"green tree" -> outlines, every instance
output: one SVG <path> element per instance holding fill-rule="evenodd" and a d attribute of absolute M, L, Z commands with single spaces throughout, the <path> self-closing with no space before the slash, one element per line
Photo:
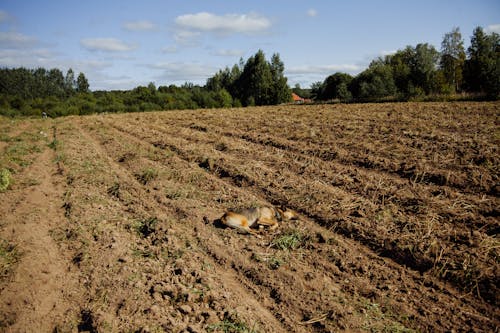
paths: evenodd
<path fill-rule="evenodd" d="M 243 69 L 243 71 L 237 83 L 239 90 L 239 99 L 246 105 L 265 105 L 272 104 L 273 100 L 272 88 L 273 84 L 272 79 L 272 75 L 269 63 L 267 62 L 263 51 L 259 50 L 256 54 L 248 59 Z"/>
<path fill-rule="evenodd" d="M 318 81 L 311 84 L 311 98 L 315 100 L 320 100 L 323 92 L 323 83 L 324 82 Z"/>
<path fill-rule="evenodd" d="M 272 79 L 272 97 L 271 104 L 277 104 L 289 102 L 291 99 L 291 92 L 289 88 L 287 83 L 287 79 L 284 74 L 285 67 L 283 63 L 280 58 L 279 53 L 274 53 L 271 59 L 270 67 Z"/>
<path fill-rule="evenodd" d="M 381 59 L 377 59 L 371 63 L 368 69 L 360 73 L 352 82 L 350 86 L 350 91 L 355 98 L 366 100 L 378 99 L 395 95 L 397 90 L 393 79 L 392 68 Z"/>
<path fill-rule="evenodd" d="M 55 69 L 51 69 L 48 73 L 48 80 L 50 88 L 50 94 L 55 96 L 62 97 L 65 95 L 65 81 L 64 76 L 61 70 L 54 68 Z"/>
<path fill-rule="evenodd" d="M 414 56 L 414 47 L 408 46 L 402 50 L 398 50 L 395 54 L 386 56 L 386 63 L 390 65 L 392 69 L 393 79 L 400 97 L 407 98 L 413 94 L 414 86 L 411 81 L 411 63 Z"/>
<path fill-rule="evenodd" d="M 444 35 L 441 45 L 441 50 L 440 67 L 443 73 L 446 83 L 451 86 L 454 91 L 460 91 L 463 83 L 463 70 L 466 56 L 462 37 L 459 28 L 457 27 L 450 32 Z"/>
<path fill-rule="evenodd" d="M 89 84 L 84 74 L 80 72 L 77 79 L 77 92 L 81 93 L 85 93 L 89 92 Z"/>
<path fill-rule="evenodd" d="M 320 99 L 324 100 L 333 99 L 338 99 L 342 101 L 347 101 L 352 99 L 352 95 L 348 88 L 352 81 L 353 77 L 346 73 L 342 73 L 338 72 L 326 78 L 322 85 L 322 89 Z"/>
<path fill-rule="evenodd" d="M 428 95 L 431 91 L 433 86 L 432 79 L 435 74 L 436 69 L 439 58 L 439 53 L 433 46 L 426 43 L 417 44 L 415 48 L 414 56 L 411 62 L 411 75 L 412 81 L 414 85 L 421 88 Z"/>
<path fill-rule="evenodd" d="M 65 77 L 64 84 L 65 91 L 67 96 L 71 95 L 74 92 L 76 84 L 74 71 L 70 68 L 67 72 Z"/>
<path fill-rule="evenodd" d="M 217 103 L 217 107 L 231 107 L 233 103 L 233 101 L 232 97 L 229 92 L 225 89 L 221 89 L 215 93 L 215 100 Z"/>
<path fill-rule="evenodd" d="M 491 98 L 498 98 L 500 89 L 500 37 L 497 33 L 485 34 L 481 27 L 477 27 L 474 31 L 471 40 L 471 44 L 468 50 L 469 59 L 466 61 L 464 75 L 468 90 L 475 92 L 482 92 L 487 94 Z"/>

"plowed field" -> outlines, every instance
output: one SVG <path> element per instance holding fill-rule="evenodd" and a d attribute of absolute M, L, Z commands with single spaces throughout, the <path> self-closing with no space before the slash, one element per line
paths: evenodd
<path fill-rule="evenodd" d="M 0 195 L 0 332 L 322 332 L 351 331 L 392 332 L 498 331 L 500 323 L 499 196 L 500 103 L 431 103 L 294 106 L 103 115 L 42 120 L 0 120 L 0 167 L 12 173 L 12 185 Z M 276 231 L 261 230 L 261 239 L 222 227 L 218 220 L 227 209 L 260 205 L 284 206 L 298 211 L 300 220 L 282 223 Z"/>

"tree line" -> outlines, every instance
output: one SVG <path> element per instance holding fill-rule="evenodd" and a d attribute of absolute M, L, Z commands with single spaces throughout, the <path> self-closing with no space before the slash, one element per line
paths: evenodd
<path fill-rule="evenodd" d="M 385 57 L 380 57 L 372 61 L 367 69 L 355 76 L 339 72 L 329 76 L 322 82 L 317 82 L 313 84 L 310 91 L 311 97 L 318 100 L 362 101 L 385 100 L 433 99 L 439 96 L 466 93 L 470 96 L 492 99 L 498 99 L 500 92 L 500 36 L 496 33 L 486 34 L 480 26 L 473 31 L 470 47 L 465 51 L 462 35 L 457 27 L 450 32 L 445 34 L 441 44 L 441 52 L 437 51 L 434 46 L 425 43 L 409 46 Z M 300 85 L 295 88 L 300 91 Z"/>
<path fill-rule="evenodd" d="M 230 70 L 227 68 L 218 72 L 203 86 L 186 83 L 179 87 L 174 85 L 156 87 L 154 83 L 124 91 L 90 91 L 88 82 L 84 74 L 80 73 L 76 79 L 73 70 L 69 69 L 65 76 L 59 69 L 48 70 L 41 68 L 33 70 L 24 68 L 0 69 L 0 114 L 8 116 L 39 116 L 44 112 L 53 117 L 76 114 L 80 115 L 107 112 L 136 112 L 158 110 L 209 108 L 277 104 L 290 101 L 291 93 L 284 75 L 284 65 L 277 53 L 272 56 L 271 61 L 267 61 L 263 51 L 259 50 L 256 54 L 248 59 L 245 64 L 242 60 Z"/>
<path fill-rule="evenodd" d="M 284 72 L 285 67 L 278 53 L 272 55 L 270 61 L 266 60 L 264 52 L 260 50 L 245 62 L 241 58 L 239 63 L 221 70 L 208 79 L 203 86 L 187 83 L 179 87 L 174 85 L 156 87 L 154 83 L 124 91 L 90 91 L 88 80 L 82 72 L 77 77 L 71 68 L 65 75 L 58 69 L 0 68 L 0 114 L 10 116 L 38 116 L 45 112 L 52 117 L 76 114 L 80 115 L 107 112 L 134 112 L 160 110 L 251 106 L 256 105 L 271 105 L 291 102 L 291 90 L 302 97 L 318 101 L 338 100 L 343 102 L 432 99 L 461 94 L 468 98 L 478 98 L 498 99 L 500 90 L 500 36 L 496 33 L 487 34 L 480 26 L 473 31 L 470 46 L 465 51 L 463 39 L 458 27 L 443 36 L 440 52 L 434 46 L 424 43 L 406 47 L 390 55 L 373 60 L 367 69 L 355 76 L 339 72 L 329 76 L 322 82 L 316 82 L 308 89 L 303 89 L 298 85 L 290 89 Z"/>

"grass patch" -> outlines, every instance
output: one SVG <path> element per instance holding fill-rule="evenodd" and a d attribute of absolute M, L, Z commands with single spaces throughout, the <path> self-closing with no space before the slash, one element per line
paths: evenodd
<path fill-rule="evenodd" d="M 274 248 L 280 250 L 293 250 L 305 246 L 306 242 L 306 237 L 302 233 L 297 230 L 289 230 L 284 232 L 285 233 L 274 239 L 272 241 L 270 245 Z"/>
<path fill-rule="evenodd" d="M 150 168 L 143 170 L 141 173 L 137 174 L 136 173 L 136 178 L 141 184 L 146 185 L 158 177 L 158 172 L 157 170 L 152 168 Z"/>

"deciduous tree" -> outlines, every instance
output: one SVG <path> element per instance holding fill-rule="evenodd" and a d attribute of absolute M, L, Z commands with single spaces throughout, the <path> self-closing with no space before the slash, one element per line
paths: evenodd
<path fill-rule="evenodd" d="M 463 83 L 463 69 L 466 56 L 462 37 L 459 28 L 457 27 L 450 32 L 444 35 L 441 45 L 440 67 L 443 73 L 446 83 L 455 91 L 460 91 Z"/>
<path fill-rule="evenodd" d="M 89 92 L 89 84 L 84 74 L 80 72 L 77 79 L 77 92 L 81 93 L 85 93 Z"/>

